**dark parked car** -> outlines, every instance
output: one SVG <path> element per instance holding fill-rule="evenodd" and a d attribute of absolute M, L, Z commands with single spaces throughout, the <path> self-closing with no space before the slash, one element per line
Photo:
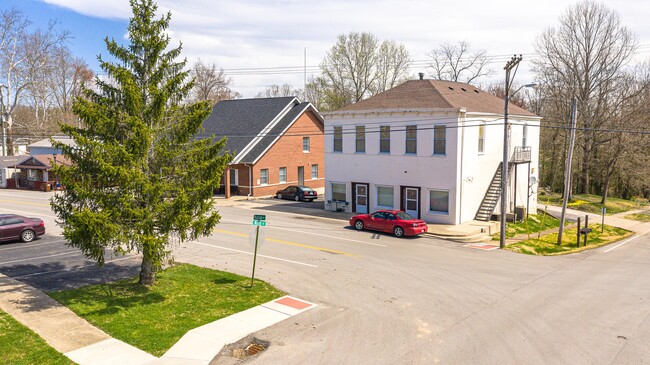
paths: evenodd
<path fill-rule="evenodd" d="M 277 191 L 275 197 L 279 199 L 291 199 L 297 201 L 301 200 L 310 202 L 317 199 L 317 192 L 310 187 L 302 186 L 289 186 L 282 190 Z"/>
<path fill-rule="evenodd" d="M 44 222 L 38 218 L 28 218 L 23 216 L 11 214 L 0 214 L 0 241 L 7 241 L 20 239 L 24 242 L 29 242 L 33 240 L 38 236 L 44 235 L 45 231 Z"/>
<path fill-rule="evenodd" d="M 362 214 L 351 217 L 349 222 L 351 226 L 358 230 L 368 229 L 391 233 L 397 237 L 418 235 L 428 231 L 428 226 L 424 220 L 414 218 L 405 212 L 398 210 L 381 210 L 371 214 Z"/>

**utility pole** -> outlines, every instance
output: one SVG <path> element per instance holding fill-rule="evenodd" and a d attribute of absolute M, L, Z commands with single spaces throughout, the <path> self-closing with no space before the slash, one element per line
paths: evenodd
<path fill-rule="evenodd" d="M 506 72 L 505 83 L 504 106 L 504 123 L 503 146 L 503 155 L 501 177 L 501 194 L 500 198 L 501 202 L 500 207 L 500 247 L 501 249 L 505 248 L 506 230 L 507 189 L 509 148 L 508 107 L 510 96 L 510 90 L 511 82 L 515 75 L 519 64 L 522 59 L 521 55 L 518 56 L 514 55 L 504 68 Z M 510 74 L 514 68 L 514 73 Z"/>
<path fill-rule="evenodd" d="M 575 134 L 577 122 L 577 99 L 575 96 L 572 103 L 571 116 L 571 122 L 570 137 L 569 148 L 566 165 L 563 200 L 557 244 L 561 246 L 566 210 L 571 190 L 571 182 L 572 160 L 575 138 Z"/>

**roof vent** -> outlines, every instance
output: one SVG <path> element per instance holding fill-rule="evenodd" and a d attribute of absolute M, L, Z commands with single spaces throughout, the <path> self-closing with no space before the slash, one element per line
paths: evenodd
<path fill-rule="evenodd" d="M 454 90 L 454 88 L 450 86 L 447 87 L 451 90 Z"/>
<path fill-rule="evenodd" d="M 479 91 L 475 89 L 474 91 L 475 93 L 479 93 Z"/>
<path fill-rule="evenodd" d="M 425 73 L 420 72 L 421 73 L 418 73 L 420 81 L 421 80 L 423 80 L 424 74 Z"/>
<path fill-rule="evenodd" d="M 466 89 L 461 87 L 461 90 L 466 92 L 467 90 Z"/>

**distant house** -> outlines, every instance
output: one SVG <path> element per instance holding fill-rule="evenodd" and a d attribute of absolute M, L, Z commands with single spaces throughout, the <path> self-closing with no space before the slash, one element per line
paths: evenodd
<path fill-rule="evenodd" d="M 71 161 L 63 155 L 53 154 L 39 155 L 21 156 L 21 161 L 14 165 L 15 169 L 19 170 L 15 179 L 10 179 L 6 182 L 9 188 L 15 188 L 15 181 L 18 181 L 18 187 L 23 189 L 40 190 L 46 190 L 46 187 L 49 183 L 50 188 L 54 189 L 56 187 L 58 180 L 51 170 L 57 165 L 71 165 Z"/>
<path fill-rule="evenodd" d="M 49 138 L 33 143 L 28 145 L 27 148 L 30 155 L 61 155 L 62 151 L 54 147 L 51 142 Z M 56 141 L 70 146 L 74 146 L 75 144 L 74 140 L 70 137 L 66 136 L 53 136 L 52 139 Z"/>
<path fill-rule="evenodd" d="M 300 102 L 296 97 L 279 97 L 275 98 L 240 99 L 221 101 L 215 105 L 211 114 L 203 123 L 203 130 L 197 137 L 202 138 L 227 138 L 226 150 L 235 156 L 225 174 L 219 192 L 259 197 L 273 195 L 278 190 L 290 185 L 302 185 L 314 188 L 322 188 L 324 179 L 323 162 L 323 119 L 317 110 L 309 102 Z"/>
<path fill-rule="evenodd" d="M 458 224 L 473 220 L 489 220 L 498 210 L 503 150 L 503 100 L 468 84 L 434 80 L 410 80 L 392 89 L 334 112 L 325 113 L 325 133 L 326 209 L 344 207 L 349 211 L 363 213 L 382 208 L 402 209 L 414 216 L 433 223 Z M 532 184 L 538 174 L 539 133 L 540 117 L 514 105 L 509 106 L 510 135 L 508 173 L 507 213 L 518 211 L 520 217 L 526 208 L 535 211 L 537 204 L 535 194 L 531 194 Z"/>
<path fill-rule="evenodd" d="M 0 188 L 14 188 L 18 179 L 18 171 L 15 166 L 30 157 L 28 156 L 0 156 Z"/>

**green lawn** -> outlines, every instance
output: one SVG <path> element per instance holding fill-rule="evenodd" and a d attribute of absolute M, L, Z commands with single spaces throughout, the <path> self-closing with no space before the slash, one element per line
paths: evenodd
<path fill-rule="evenodd" d="M 75 364 L 66 357 L 52 348 L 40 337 L 6 313 L 0 310 L 0 363 L 9 365 L 50 364 Z"/>
<path fill-rule="evenodd" d="M 529 233 L 532 235 L 544 230 L 559 227 L 559 219 L 547 214 L 541 213 L 537 214 L 529 214 L 527 222 L 526 220 L 514 223 L 508 222 L 506 225 L 506 238 L 511 238 L 518 235 Z M 491 236 L 493 240 L 500 240 L 500 234 L 498 233 Z M 568 224 L 566 221 L 564 225 Z"/>
<path fill-rule="evenodd" d="M 608 197 L 605 206 L 607 215 L 620 213 L 632 210 L 640 209 L 649 205 L 648 199 L 640 199 L 640 198 L 629 200 Z M 602 197 L 598 195 L 576 194 L 570 202 L 568 203 L 567 208 L 578 210 L 591 213 L 600 214 L 602 205 L 600 203 Z M 538 204 L 545 204 L 557 206 L 562 206 L 562 196 L 558 193 L 551 193 L 553 194 L 538 195 Z"/>
<path fill-rule="evenodd" d="M 561 246 L 557 245 L 558 232 L 542 236 L 539 239 L 535 238 L 506 246 L 506 249 L 516 252 L 534 255 L 557 255 L 577 252 L 602 246 L 625 238 L 634 233 L 620 228 L 605 225 L 603 234 L 601 231 L 601 224 L 592 224 L 588 226 L 593 230 L 588 236 L 587 246 L 584 246 L 584 236 L 581 237 L 581 247 L 577 249 L 576 242 L 576 227 L 564 230 L 562 242 Z"/>
<path fill-rule="evenodd" d="M 254 286 L 250 288 L 250 278 L 189 265 L 182 264 L 158 273 L 156 285 L 146 288 L 137 284 L 137 278 L 107 284 L 90 286 L 68 291 L 49 293 L 52 297 L 65 305 L 82 317 L 114 337 L 157 356 L 161 356 L 189 330 L 280 297 L 283 293 L 264 282 L 256 280 Z"/>
<path fill-rule="evenodd" d="M 645 222 L 650 222 L 650 212 L 644 212 L 642 213 L 637 213 L 624 216 L 625 219 L 636 220 L 636 221 Z"/>

